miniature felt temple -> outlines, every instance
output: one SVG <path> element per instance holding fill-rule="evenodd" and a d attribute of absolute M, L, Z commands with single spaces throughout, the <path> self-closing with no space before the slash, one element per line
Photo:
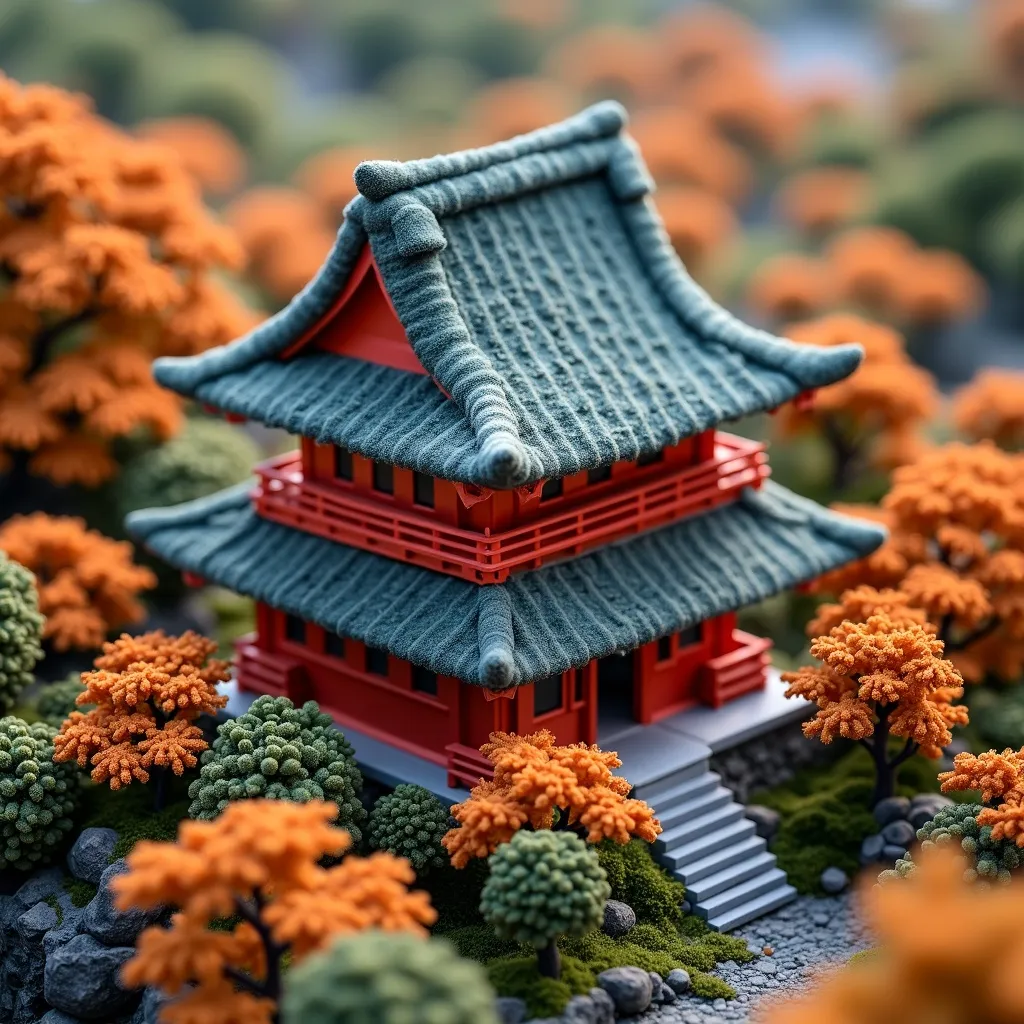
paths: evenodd
<path fill-rule="evenodd" d="M 238 644 L 237 677 L 241 690 L 317 700 L 342 725 L 445 768 L 451 785 L 475 783 L 487 767 L 476 749 L 495 728 L 525 733 L 547 727 L 562 742 L 595 742 L 607 718 L 647 725 L 699 705 L 718 707 L 765 686 L 769 641 L 736 628 L 736 611 L 872 551 L 883 539 L 878 527 L 836 515 L 771 483 L 764 446 L 722 431 L 722 423 L 798 400 L 854 371 L 861 357 L 857 346 L 822 349 L 793 343 L 743 325 L 714 303 L 689 277 L 668 242 L 651 201 L 649 179 L 615 104 L 602 104 L 558 125 L 488 148 L 408 163 L 366 162 L 355 172 L 358 191 L 323 269 L 289 306 L 237 342 L 198 356 L 157 361 L 157 381 L 218 411 L 289 431 L 300 438 L 299 449 L 257 466 L 255 482 L 187 505 L 135 513 L 129 532 L 184 572 L 250 596 L 257 602 L 257 632 Z"/>

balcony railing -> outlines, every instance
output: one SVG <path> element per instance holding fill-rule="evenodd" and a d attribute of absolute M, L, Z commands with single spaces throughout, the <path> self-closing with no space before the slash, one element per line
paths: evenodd
<path fill-rule="evenodd" d="M 496 533 L 462 529 L 401 507 L 381 504 L 348 488 L 304 480 L 300 454 L 292 452 L 257 466 L 259 481 L 252 498 L 257 511 L 264 518 L 333 540 L 480 583 L 502 583 L 511 573 L 533 568 L 730 502 L 743 487 L 758 487 L 770 473 L 763 444 L 727 434 L 717 434 L 714 456 L 697 466 L 682 467 L 588 500 L 584 491 L 575 507 L 533 519 L 529 523 Z"/>
<path fill-rule="evenodd" d="M 716 708 L 742 695 L 765 687 L 770 657 L 771 641 L 736 629 L 733 633 L 733 640 L 737 645 L 736 649 L 709 660 L 703 668 L 700 686 L 700 698 L 703 703 Z"/>

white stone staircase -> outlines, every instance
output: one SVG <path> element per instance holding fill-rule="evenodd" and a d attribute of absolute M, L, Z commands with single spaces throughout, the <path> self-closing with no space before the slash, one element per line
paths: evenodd
<path fill-rule="evenodd" d="M 687 897 L 693 912 L 706 920 L 711 928 L 725 933 L 790 902 L 797 895 L 762 838 L 756 835 L 754 822 L 744 817 L 744 808 L 720 782 L 719 776 L 710 770 L 707 758 L 702 758 L 635 787 L 633 795 L 652 804 L 664 830 L 654 844 L 656 859 L 687 887 Z"/>

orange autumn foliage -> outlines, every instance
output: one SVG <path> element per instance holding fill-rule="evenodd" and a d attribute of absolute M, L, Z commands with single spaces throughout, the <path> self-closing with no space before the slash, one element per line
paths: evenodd
<path fill-rule="evenodd" d="M 671 73 L 677 80 L 690 83 L 704 76 L 735 68 L 757 66 L 765 60 L 767 47 L 761 35 L 752 24 L 736 12 L 714 5 L 694 4 L 671 12 L 659 20 L 655 32 L 667 56 Z"/>
<path fill-rule="evenodd" d="M 818 234 L 829 232 L 850 221 L 865 209 L 869 198 L 869 179 L 866 173 L 856 168 L 833 166 L 809 169 L 793 176 L 784 183 L 777 195 L 776 201 L 780 214 L 785 220 L 806 232 Z"/>
<path fill-rule="evenodd" d="M 980 791 L 983 803 L 987 805 L 978 815 L 978 824 L 992 827 L 992 840 L 1009 840 L 1024 849 L 1024 748 L 1017 751 L 1008 748 L 999 753 L 993 750 L 976 755 L 965 752 L 955 756 L 953 770 L 939 774 L 942 792 L 973 790 Z"/>
<path fill-rule="evenodd" d="M 973 380 L 956 394 L 953 406 L 953 417 L 957 430 L 973 441 L 990 440 L 1001 447 L 1010 450 L 1024 450 L 1024 373 L 1000 369 L 982 369 Z"/>
<path fill-rule="evenodd" d="M 925 612 L 919 608 L 913 607 L 904 593 L 894 589 L 878 589 L 867 584 L 843 592 L 838 603 L 826 603 L 818 606 L 815 617 L 807 624 L 807 634 L 813 638 L 829 632 L 844 621 L 863 622 L 873 615 L 884 615 L 898 626 L 921 625 L 935 631 L 927 622 Z"/>
<path fill-rule="evenodd" d="M 967 707 L 951 703 L 963 693 L 962 678 L 952 663 L 943 658 L 943 644 L 929 627 L 915 622 L 897 603 L 894 616 L 879 610 L 862 621 L 843 620 L 811 643 L 811 655 L 822 663 L 782 674 L 788 685 L 786 697 L 801 697 L 817 704 L 817 714 L 803 725 L 804 735 L 828 744 L 838 737 L 859 742 L 870 751 L 876 767 L 876 786 L 873 803 L 893 794 L 895 770 L 917 752 L 936 759 L 951 740 L 950 726 L 967 723 Z M 890 758 L 887 747 L 890 736 L 906 739 L 902 751 Z"/>
<path fill-rule="evenodd" d="M 817 315 L 833 304 L 836 296 L 836 284 L 831 270 L 826 262 L 816 257 L 800 253 L 781 253 L 762 262 L 752 276 L 747 286 L 747 300 L 755 311 L 767 320 L 776 322 Z"/>
<path fill-rule="evenodd" d="M 659 190 L 656 196 L 656 204 L 670 241 L 683 262 L 691 272 L 698 271 L 710 256 L 733 237 L 738 228 L 737 218 L 728 204 L 716 195 L 701 189 L 681 186 L 671 186 Z"/>
<path fill-rule="evenodd" d="M 465 116 L 465 125 L 475 145 L 486 145 L 532 131 L 564 119 L 574 113 L 575 105 L 570 92 L 561 83 L 542 78 L 519 77 L 498 80 L 479 89 L 469 102 Z"/>
<path fill-rule="evenodd" d="M 46 618 L 43 634 L 57 651 L 94 649 L 100 645 L 111 630 L 142 619 L 145 610 L 138 600 L 139 591 L 154 587 L 157 579 L 150 569 L 132 563 L 132 546 L 127 542 L 115 541 L 87 528 L 83 520 L 70 517 L 54 517 L 38 512 L 25 516 L 13 516 L 0 526 L 0 549 L 33 572 L 37 580 L 40 610 Z"/>
<path fill-rule="evenodd" d="M 199 187 L 171 147 L 131 136 L 93 114 L 86 98 L 43 85 L 22 86 L 0 75 L 0 254 L 10 281 L 0 302 L 0 451 L 9 467 L 18 452 L 30 471 L 64 485 L 97 486 L 118 472 L 110 447 L 115 439 L 145 429 L 161 440 L 174 434 L 182 423 L 178 399 L 155 384 L 148 369 L 155 355 L 191 354 L 228 341 L 252 325 L 253 318 L 214 275 L 223 268 L 237 268 L 243 255 L 237 240 L 203 208 Z"/>
<path fill-rule="evenodd" d="M 54 761 L 61 762 L 75 760 L 81 769 L 92 765 L 91 778 L 95 783 L 108 783 L 113 791 L 135 782 L 148 783 L 151 770 L 170 771 L 179 776 L 198 763 L 197 756 L 208 748 L 201 729 L 193 723 L 200 714 L 212 714 L 227 704 L 227 698 L 217 693 L 216 686 L 230 678 L 228 662 L 211 659 L 217 644 L 190 631 L 179 637 L 168 637 L 160 631 L 134 637 L 124 634 L 118 640 L 104 644 L 103 653 L 94 660 L 95 670 L 81 674 L 84 689 L 75 702 L 81 705 L 95 705 L 89 712 L 73 712 L 64 722 L 54 740 Z"/>
<path fill-rule="evenodd" d="M 875 937 L 877 952 L 866 961 L 850 964 L 814 983 L 808 992 L 793 999 L 771 1002 L 758 1018 L 759 1024 L 1012 1024 L 1024 1020 L 1024 936 L 1019 925 L 1024 913 L 1024 883 L 981 890 L 963 880 L 964 860 L 950 849 L 951 844 L 915 853 L 916 870 L 904 880 L 883 886 L 864 884 L 860 892 L 859 910 Z"/>
<path fill-rule="evenodd" d="M 988 0 L 981 7 L 981 26 L 987 54 L 993 63 L 999 81 L 1017 99 L 1024 93 L 1024 4 L 1019 0 Z"/>
<path fill-rule="evenodd" d="M 481 780 L 472 790 L 469 799 L 451 808 L 458 825 L 442 838 L 454 867 L 464 868 L 473 858 L 485 858 L 520 829 L 574 828 L 592 844 L 607 838 L 624 845 L 633 835 L 651 843 L 662 830 L 651 809 L 645 802 L 627 797 L 631 787 L 627 780 L 611 772 L 622 764 L 616 754 L 585 743 L 557 746 L 551 733 L 545 730 L 524 736 L 494 731 L 480 750 L 494 766 L 494 780 Z"/>
<path fill-rule="evenodd" d="M 173 998 L 162 1010 L 161 1020 L 168 1024 L 234 1020 L 271 1023 L 276 1017 L 283 957 L 289 953 L 292 964 L 325 947 L 334 937 L 371 928 L 424 934 L 437 917 L 425 892 L 407 890 L 415 876 L 407 861 L 382 852 L 361 860 L 351 855 L 329 869 L 318 864 L 325 857 L 339 857 L 352 846 L 348 833 L 331 825 L 338 813 L 335 805 L 318 801 L 301 804 L 275 800 L 244 800 L 233 803 L 212 822 L 187 821 L 180 824 L 177 842 L 139 842 L 127 858 L 127 871 L 112 883 L 119 909 L 171 906 L 178 908 L 168 925 L 145 928 L 137 941 L 135 956 L 124 965 L 121 979 L 129 986 L 153 985 Z M 211 929 L 210 924 L 228 917 L 238 921 L 230 930 Z"/>
<path fill-rule="evenodd" d="M 354 179 L 354 172 L 357 165 L 371 156 L 364 147 L 349 146 L 327 149 L 306 159 L 295 172 L 292 179 L 297 188 L 313 198 L 320 207 L 328 221 L 340 224 L 345 206 L 357 195 Z M 243 209 L 241 226 L 244 231 L 246 214 Z M 324 226 L 325 222 L 321 219 L 310 221 Z M 311 215 L 302 211 L 300 219 Z M 256 216 L 254 225 L 260 221 Z M 236 208 L 235 217 L 239 216 Z M 305 208 L 297 206 L 296 210 Z"/>
<path fill-rule="evenodd" d="M 159 143 L 175 151 L 186 171 L 197 181 L 204 192 L 219 196 L 228 195 L 241 186 L 247 174 L 247 158 L 244 150 L 231 133 L 219 121 L 197 116 L 181 116 L 164 118 L 145 122 L 135 129 L 137 136 Z"/>

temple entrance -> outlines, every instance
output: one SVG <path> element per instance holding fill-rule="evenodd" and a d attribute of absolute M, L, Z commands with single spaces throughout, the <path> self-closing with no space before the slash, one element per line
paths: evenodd
<path fill-rule="evenodd" d="M 614 653 L 598 660 L 597 666 L 598 712 L 598 738 L 615 735 L 637 724 L 634 709 L 634 684 L 638 659 L 635 650 L 621 653 Z"/>

